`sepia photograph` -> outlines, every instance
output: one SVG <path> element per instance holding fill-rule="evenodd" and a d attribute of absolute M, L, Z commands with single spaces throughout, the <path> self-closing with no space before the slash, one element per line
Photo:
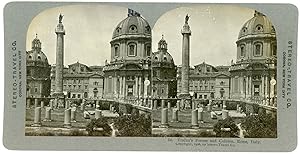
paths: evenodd
<path fill-rule="evenodd" d="M 67 5 L 45 9 L 32 19 L 27 31 L 26 42 L 26 91 L 25 136 L 84 136 L 107 137 L 167 137 L 254 138 L 277 138 L 277 49 L 276 28 L 266 14 L 257 10 L 237 5 L 221 4 L 202 4 L 186 5 L 169 10 L 161 15 L 158 19 L 148 19 L 143 16 L 143 10 L 135 10 L 131 8 L 105 4 L 87 5 Z"/>

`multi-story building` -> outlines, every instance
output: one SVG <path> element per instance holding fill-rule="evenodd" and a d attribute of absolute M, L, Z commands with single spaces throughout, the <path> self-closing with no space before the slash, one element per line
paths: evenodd
<path fill-rule="evenodd" d="M 76 63 L 69 65 L 67 69 L 66 67 L 64 70 L 63 77 L 63 89 L 65 93 L 67 98 L 82 98 L 95 99 L 102 98 L 103 96 L 104 81 L 103 72 L 102 72 L 98 69 L 92 69 L 89 67 L 81 63 L 77 62 Z M 51 83 L 52 83 L 51 87 L 51 91 L 54 92 L 55 86 L 55 74 L 54 76 L 55 70 L 52 66 Z M 101 68 L 101 66 L 93 66 L 93 68 Z"/>
<path fill-rule="evenodd" d="M 270 20 L 263 14 L 259 12 L 255 11 L 254 17 L 247 21 L 242 27 L 239 34 L 238 39 L 236 42 L 237 46 L 237 55 L 236 62 L 232 64 L 230 68 L 231 78 L 231 94 L 232 98 L 245 99 L 258 100 L 267 102 L 271 102 L 271 105 L 275 103 L 273 99 L 277 97 L 276 88 L 276 77 L 277 59 L 276 55 L 277 51 L 277 46 L 275 29 Z"/>
<path fill-rule="evenodd" d="M 219 66 L 215 67 L 204 62 L 202 63 L 197 65 L 193 68 L 190 68 L 190 73 L 189 80 L 190 78 L 189 87 L 190 92 L 192 92 L 193 96 L 193 98 L 200 99 L 206 99 L 225 98 L 229 98 L 230 96 L 230 75 L 228 71 L 229 66 Z M 178 73 L 177 86 L 177 91 L 178 95 L 180 93 L 181 85 L 181 79 L 180 81 L 181 75 L 180 70 L 176 73 Z M 220 68 L 220 70 L 218 69 L 216 68 Z"/>
<path fill-rule="evenodd" d="M 26 52 L 26 80 L 27 84 L 26 89 L 27 94 L 26 92 L 27 97 L 48 97 L 50 94 L 50 73 L 51 67 L 48 62 L 48 60 L 46 56 L 42 51 L 41 45 L 41 41 L 36 37 L 32 42 L 32 48 L 31 50 Z"/>

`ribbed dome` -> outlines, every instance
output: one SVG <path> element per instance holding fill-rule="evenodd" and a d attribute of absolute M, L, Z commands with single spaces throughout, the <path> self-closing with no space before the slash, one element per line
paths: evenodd
<path fill-rule="evenodd" d="M 46 56 L 41 50 L 41 44 L 40 40 L 39 40 L 36 35 L 36 37 L 32 42 L 32 50 L 26 52 L 26 59 L 27 63 L 36 62 L 45 66 L 48 66 L 49 65 L 48 60 Z"/>
<path fill-rule="evenodd" d="M 254 36 L 253 37 L 260 34 L 271 34 L 275 35 L 275 29 L 273 25 L 269 19 L 263 14 L 255 10 L 254 17 L 249 20 L 244 24 L 239 33 L 238 39 L 239 38 L 250 37 Z"/>
<path fill-rule="evenodd" d="M 125 35 L 134 35 L 147 36 L 151 37 L 151 28 L 148 22 L 143 18 L 139 15 L 130 15 L 125 19 L 120 22 L 116 27 L 113 33 L 112 39 Z"/>
<path fill-rule="evenodd" d="M 164 51 L 157 51 L 159 52 L 154 52 L 152 58 L 153 56 L 153 62 L 159 62 L 170 63 L 174 64 L 174 61 L 172 57 L 168 52 Z"/>

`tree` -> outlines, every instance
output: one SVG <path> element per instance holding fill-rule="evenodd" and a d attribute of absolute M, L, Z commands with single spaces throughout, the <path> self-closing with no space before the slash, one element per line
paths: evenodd
<path fill-rule="evenodd" d="M 246 117 L 242 123 L 242 128 L 245 129 L 245 137 L 250 138 L 276 138 L 277 136 L 277 117 L 270 114 L 261 114 L 257 115 L 253 115 Z"/>

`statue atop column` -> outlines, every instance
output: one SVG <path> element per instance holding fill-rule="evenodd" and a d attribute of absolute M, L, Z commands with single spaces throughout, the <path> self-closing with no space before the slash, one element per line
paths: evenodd
<path fill-rule="evenodd" d="M 63 15 L 61 13 L 59 16 L 59 23 L 62 23 Z"/>
<path fill-rule="evenodd" d="M 187 14 L 185 18 L 185 24 L 188 24 L 188 19 L 189 21 L 190 16 Z"/>

